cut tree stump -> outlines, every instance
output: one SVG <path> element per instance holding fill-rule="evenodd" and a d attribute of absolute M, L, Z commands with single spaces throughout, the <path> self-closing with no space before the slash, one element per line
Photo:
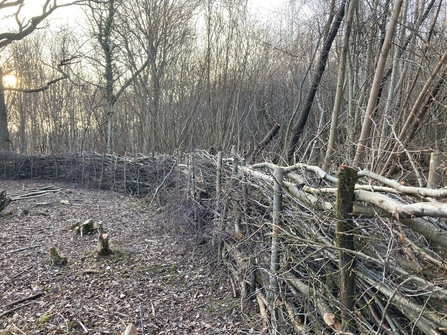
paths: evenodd
<path fill-rule="evenodd" d="M 110 249 L 109 244 L 109 234 L 103 232 L 103 228 L 101 223 L 98 227 L 99 234 L 98 239 L 97 250 L 98 256 L 105 256 L 113 254 L 113 251 Z"/>
<path fill-rule="evenodd" d="M 1 212 L 8 206 L 11 201 L 11 199 L 10 198 L 6 196 L 6 190 L 2 190 L 1 192 L 0 190 L 0 212 Z"/>
<path fill-rule="evenodd" d="M 92 219 L 88 219 L 82 223 L 76 223 L 72 224 L 71 229 L 76 233 L 81 235 L 81 237 L 85 234 L 92 234 L 99 230 L 98 229 L 98 228 L 94 226 L 94 223 Z"/>
<path fill-rule="evenodd" d="M 65 265 L 67 264 L 67 260 L 66 257 L 63 257 L 56 248 L 57 247 L 51 247 L 49 251 L 49 255 L 54 265 L 60 266 Z"/>

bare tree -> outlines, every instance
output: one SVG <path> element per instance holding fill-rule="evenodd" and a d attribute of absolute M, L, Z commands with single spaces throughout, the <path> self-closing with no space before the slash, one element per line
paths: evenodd
<path fill-rule="evenodd" d="M 312 81 L 311 87 L 308 92 L 305 100 L 304 107 L 299 117 L 299 119 L 292 131 L 292 135 L 290 141 L 287 151 L 287 159 L 290 164 L 293 161 L 294 153 L 308 118 L 311 111 L 312 105 L 323 74 L 325 70 L 327 61 L 331 47 L 343 19 L 345 11 L 346 0 L 342 1 L 335 17 L 330 31 L 324 43 L 318 62 L 318 67 Z"/>
<path fill-rule="evenodd" d="M 131 33 L 129 30 L 117 32 L 125 26 L 117 24 L 118 9 L 122 9 L 123 4 L 123 0 L 110 0 L 103 2 L 99 2 L 95 0 L 89 0 L 87 15 L 91 24 L 92 33 L 100 48 L 102 54 L 93 54 L 90 58 L 98 69 L 99 73 L 102 78 L 98 85 L 102 89 L 104 93 L 107 129 L 106 133 L 107 153 L 114 153 L 114 123 L 115 105 L 122 94 L 142 71 L 147 67 L 149 60 L 147 54 L 144 62 L 134 71 L 129 73 L 129 68 L 120 66 L 120 51 L 118 47 L 118 40 L 119 36 L 124 36 Z"/>
<path fill-rule="evenodd" d="M 0 11 L 6 9 L 15 11 L 13 15 L 15 19 L 16 25 L 15 30 L 8 31 L 0 33 L 0 50 L 4 49 L 4 47 L 16 41 L 19 41 L 29 35 L 37 29 L 45 19 L 51 15 L 57 8 L 68 6 L 74 4 L 79 4 L 84 2 L 80 0 L 62 4 L 58 4 L 57 0 L 46 0 L 42 7 L 42 11 L 40 15 L 36 15 L 25 21 L 22 20 L 20 16 L 22 8 L 25 6 L 24 0 L 4 0 L 0 2 Z M 4 150 L 10 150 L 10 140 L 9 133 L 7 112 L 4 97 L 4 92 L 5 88 L 2 83 L 3 81 L 3 72 L 0 70 L 0 148 Z"/>

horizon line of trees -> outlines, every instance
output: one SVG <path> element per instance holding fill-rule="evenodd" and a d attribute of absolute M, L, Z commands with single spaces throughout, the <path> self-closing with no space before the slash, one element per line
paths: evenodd
<path fill-rule="evenodd" d="M 86 24 L 82 28 L 65 25 L 37 31 L 2 48 L 2 73 L 12 73 L 17 79 L 17 87 L 5 91 L 11 149 L 22 153 L 74 151 L 96 151 L 122 154 L 126 152 L 172 152 L 218 147 L 228 151 L 234 144 L 239 152 L 251 152 L 276 123 L 281 125 L 280 131 L 266 149 L 269 159 L 282 163 L 307 162 L 326 165 L 348 163 L 384 174 L 407 170 L 412 172 L 427 165 L 428 152 L 445 152 L 446 112 L 446 19 L 447 7 L 442 0 L 369 0 L 290 1 L 279 7 L 272 20 L 253 15 L 246 0 L 115 0 L 99 1 L 87 0 L 84 5 Z M 31 88 L 44 86 L 55 79 L 63 77 L 39 92 L 25 93 Z"/>

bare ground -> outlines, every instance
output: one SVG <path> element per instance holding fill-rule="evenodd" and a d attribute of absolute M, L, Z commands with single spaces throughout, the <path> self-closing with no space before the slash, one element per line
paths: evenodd
<path fill-rule="evenodd" d="M 225 271 L 205 255 L 210 252 L 204 247 L 198 247 L 174 232 L 176 218 L 157 214 L 147 205 L 147 201 L 110 192 L 83 189 L 73 185 L 31 181 L 0 181 L 0 188 L 12 193 L 29 188 L 37 188 L 52 184 L 60 188 L 61 192 L 24 200 L 13 201 L 0 215 L 0 334 L 121 334 L 129 323 L 134 323 L 139 334 L 260 334 L 246 326 L 239 299 L 234 297 Z M 94 252 L 97 242 L 97 234 L 80 237 L 71 230 L 71 224 L 93 219 L 95 223 L 102 222 L 111 239 L 112 256 L 97 257 Z M 49 249 L 54 246 L 68 259 L 68 265 L 56 266 L 49 257 Z"/>

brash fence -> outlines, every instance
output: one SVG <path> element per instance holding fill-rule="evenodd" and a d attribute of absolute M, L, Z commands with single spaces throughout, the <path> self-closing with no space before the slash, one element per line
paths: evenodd
<path fill-rule="evenodd" d="M 443 201 L 447 196 L 447 189 L 435 189 L 415 187 L 369 172 L 341 166 L 336 177 L 318 167 L 299 163 L 292 166 L 277 166 L 267 162 L 245 166 L 237 155 L 226 157 L 209 155 L 205 152 L 197 152 L 189 157 L 185 170 L 189 173 L 190 195 L 196 205 L 194 214 L 196 221 L 207 233 L 210 245 L 214 245 L 217 257 L 229 268 L 234 294 L 240 297 L 243 309 L 255 304 L 260 313 L 264 328 L 275 334 L 318 334 L 335 332 L 339 334 L 441 334 L 447 332 L 447 265 L 445 261 L 447 244 L 447 205 Z"/>
<path fill-rule="evenodd" d="M 392 180 L 368 171 L 359 171 L 343 165 L 335 177 L 318 167 L 299 163 L 292 166 L 277 166 L 268 162 L 246 166 L 238 155 L 211 155 L 205 151 L 196 151 L 179 159 L 165 155 L 131 155 L 121 156 L 92 153 L 77 153 L 54 155 L 23 155 L 7 152 L 0 152 L 0 177 L 11 179 L 36 178 L 57 179 L 134 195 L 153 195 L 168 191 L 176 205 L 188 209 L 181 212 L 202 236 L 200 242 L 215 251 L 215 258 L 227 266 L 231 275 L 229 289 L 240 298 L 242 310 L 257 308 L 262 322 L 256 325 L 274 334 L 349 333 L 376 334 L 444 334 L 447 329 L 447 266 L 446 262 L 447 238 L 447 190 L 407 186 L 401 181 Z"/>
<path fill-rule="evenodd" d="M 151 154 L 147 155 L 140 154 L 123 156 L 104 154 L 94 152 L 74 153 L 66 153 L 51 155 L 38 154 L 34 155 L 25 155 L 7 151 L 0 151 L 0 178 L 7 179 L 31 179 L 38 178 L 52 180 L 62 180 L 92 187 L 120 192 L 132 195 L 145 195 L 153 193 L 163 182 L 167 175 L 176 167 L 176 158 L 168 155 Z"/>

